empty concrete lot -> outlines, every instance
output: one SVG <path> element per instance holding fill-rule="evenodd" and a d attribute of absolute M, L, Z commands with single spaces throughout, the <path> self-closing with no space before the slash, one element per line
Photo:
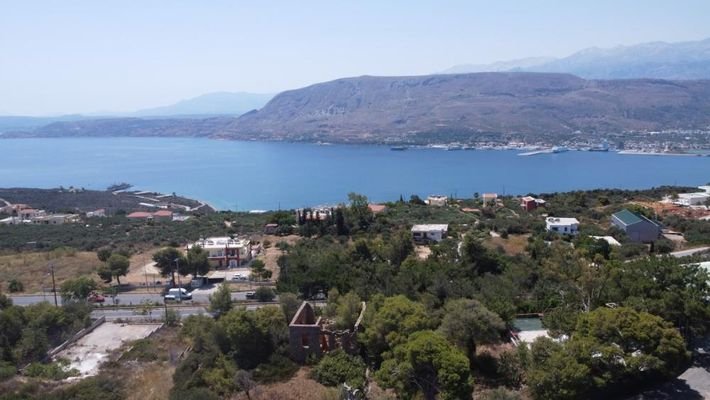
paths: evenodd
<path fill-rule="evenodd" d="M 120 347 L 126 342 L 144 338 L 148 336 L 159 328 L 162 324 L 122 324 L 107 322 L 97 327 L 96 329 L 88 334 L 59 353 L 56 358 L 64 358 L 70 361 L 70 368 L 76 368 L 80 373 L 81 377 L 91 376 L 97 374 L 100 364 L 108 358 L 110 352 Z"/>

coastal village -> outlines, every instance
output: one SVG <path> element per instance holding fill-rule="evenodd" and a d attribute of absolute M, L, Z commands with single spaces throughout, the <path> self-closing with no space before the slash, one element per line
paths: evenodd
<path fill-rule="evenodd" d="M 251 310 L 285 307 L 285 300 L 295 308 L 287 316 L 286 354 L 298 372 L 330 353 L 357 357 L 367 350 L 368 324 L 373 324 L 369 308 L 382 306 L 359 297 L 347 298 L 350 316 L 343 321 L 338 313 L 347 299 L 326 278 L 315 275 L 298 284 L 288 260 L 331 234 L 355 240 L 355 251 L 373 252 L 356 246 L 374 246 L 363 241 L 365 232 L 407 232 L 400 246 L 411 248 L 398 263 L 426 263 L 450 253 L 453 259 L 465 259 L 470 248 L 481 245 L 478 263 L 490 256 L 512 260 L 546 251 L 544 247 L 594 253 L 594 264 L 617 259 L 628 263 L 652 255 L 688 260 L 710 271 L 710 185 L 693 188 L 661 188 L 638 192 L 608 191 L 537 194 L 515 196 L 476 192 L 471 198 L 461 199 L 439 194 L 375 204 L 360 195 L 351 195 L 349 204 L 255 213 L 206 212 L 204 203 L 180 204 L 161 195 L 147 192 L 113 193 L 137 198 L 136 208 L 127 210 L 85 205 L 75 207 L 89 211 L 66 213 L 29 203 L 2 201 L 0 238 L 23 237 L 14 241 L 2 239 L 3 251 L 20 251 L 26 261 L 19 266 L 12 256 L 0 256 L 1 291 L 22 307 L 43 302 L 71 302 L 76 295 L 92 304 L 91 325 L 48 350 L 47 361 L 64 362 L 62 371 L 76 380 L 104 374 L 111 361 L 133 355 L 138 344 L 163 349 L 168 345 L 173 366 L 190 357 L 191 345 L 176 338 L 174 328 L 202 315 L 218 316 L 236 307 Z M 497 339 L 478 349 L 489 356 L 524 346 L 529 347 L 540 338 L 566 339 L 546 324 L 544 309 L 520 309 L 510 316 Z M 319 394 L 324 388 L 300 372 L 281 383 L 262 383 L 262 392 L 273 396 L 291 385 L 304 385 Z M 126 270 L 106 276 L 96 269 L 103 251 L 111 256 L 104 259 L 108 266 L 115 255 L 127 261 Z M 346 384 L 341 388 L 354 397 L 386 390 L 371 378 L 365 386 Z M 71 229 L 72 235 L 46 252 L 35 244 L 46 242 L 46 225 L 54 225 L 51 235 L 62 236 L 62 229 Z M 92 229 L 96 224 L 130 232 L 130 236 L 101 237 L 106 231 Z M 81 275 L 90 279 L 90 291 L 79 293 L 69 288 Z M 162 241 L 142 242 L 145 228 L 163 232 Z M 97 236 L 90 240 L 75 241 L 82 230 Z M 220 308 L 214 305 L 220 292 L 226 296 L 227 305 Z M 130 372 L 119 372 L 134 380 Z M 194 259 L 204 258 L 204 266 Z"/>

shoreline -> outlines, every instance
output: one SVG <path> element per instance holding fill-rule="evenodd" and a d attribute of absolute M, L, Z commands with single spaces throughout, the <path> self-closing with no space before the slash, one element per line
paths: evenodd
<path fill-rule="evenodd" d="M 595 151 L 590 149 L 590 144 L 585 144 L 578 147 L 568 144 L 531 144 L 516 142 L 508 144 L 499 143 L 467 144 L 459 142 L 413 143 L 370 141 L 336 141 L 277 139 L 268 139 L 264 138 L 252 139 L 201 136 L 50 136 L 22 136 L 4 135 L 0 132 L 0 140 L 29 140 L 51 139 L 55 140 L 68 139 L 146 139 L 150 138 L 163 139 L 203 139 L 207 140 L 251 143 L 255 142 L 266 143 L 279 143 L 300 144 L 318 146 L 357 146 L 402 147 L 406 150 L 416 150 L 427 149 L 448 151 L 450 146 L 465 146 L 465 148 L 455 150 L 466 150 L 483 151 L 487 150 L 504 151 L 519 151 L 534 152 L 542 154 L 547 153 L 546 149 L 554 147 L 565 147 L 569 151 L 614 153 L 626 155 L 653 155 L 676 156 L 710 156 L 710 148 L 700 150 L 705 153 L 666 153 L 662 151 L 622 150 Z"/>
<path fill-rule="evenodd" d="M 697 157 L 706 157 L 710 156 L 710 153 L 682 153 L 660 152 L 653 152 L 630 150 L 622 150 L 617 152 L 617 154 L 624 155 L 636 155 L 659 156 L 676 156 Z"/>

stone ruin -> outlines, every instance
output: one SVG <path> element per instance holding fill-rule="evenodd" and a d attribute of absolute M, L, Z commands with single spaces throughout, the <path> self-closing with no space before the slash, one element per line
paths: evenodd
<path fill-rule="evenodd" d="M 289 325 L 289 344 L 292 360 L 303 364 L 310 355 L 319 358 L 325 353 L 340 348 L 350 354 L 357 354 L 359 350 L 357 342 L 357 334 L 360 329 L 366 308 L 366 303 L 362 302 L 359 316 L 354 326 L 348 329 L 336 330 L 333 321 L 320 317 L 316 317 L 313 307 L 310 303 L 304 301 L 299 308 Z"/>

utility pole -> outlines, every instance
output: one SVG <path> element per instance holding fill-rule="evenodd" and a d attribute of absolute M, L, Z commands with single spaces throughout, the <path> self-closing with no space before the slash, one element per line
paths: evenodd
<path fill-rule="evenodd" d="M 178 278 L 178 294 L 179 292 L 178 298 L 178 302 L 181 302 L 182 298 L 182 290 L 180 278 L 179 267 L 179 258 L 177 258 L 174 260 L 176 264 L 176 270 Z"/>
<path fill-rule="evenodd" d="M 57 298 L 56 287 L 54 269 L 54 264 L 50 262 L 49 267 L 52 279 L 52 286 L 53 290 L 55 307 L 58 307 L 58 302 Z"/>

